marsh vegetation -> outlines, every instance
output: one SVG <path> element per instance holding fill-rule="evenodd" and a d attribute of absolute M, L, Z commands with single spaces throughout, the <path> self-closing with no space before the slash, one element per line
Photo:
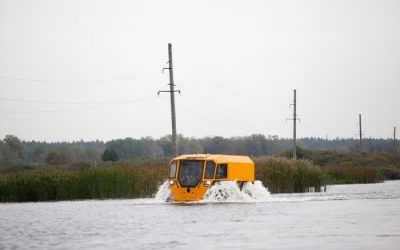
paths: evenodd
<path fill-rule="evenodd" d="M 45 143 L 20 141 L 16 136 L 6 136 L 0 143 L 0 202 L 93 199 L 124 198 L 151 197 L 167 176 L 167 167 L 171 152 L 167 151 L 171 148 L 168 137 L 155 140 L 150 138 L 114 140 L 105 144 L 101 142 Z M 254 135 L 249 137 L 233 138 L 228 139 L 219 137 L 199 139 L 181 138 L 182 151 L 201 153 L 208 149 L 210 153 L 239 154 L 251 156 L 256 165 L 256 179 L 261 180 L 271 193 L 292 192 L 323 191 L 325 186 L 331 184 L 356 183 L 371 183 L 391 179 L 400 179 L 400 153 L 386 148 L 374 153 L 360 152 L 352 150 L 311 150 L 299 147 L 297 151 L 298 161 L 290 160 L 291 150 L 283 151 L 281 147 L 285 142 L 275 138 Z M 349 141 L 332 141 L 332 145 L 342 145 Z M 316 138 L 313 143 L 324 143 Z M 388 140 L 381 145 L 390 145 Z M 271 152 L 275 156 L 264 156 Z"/>

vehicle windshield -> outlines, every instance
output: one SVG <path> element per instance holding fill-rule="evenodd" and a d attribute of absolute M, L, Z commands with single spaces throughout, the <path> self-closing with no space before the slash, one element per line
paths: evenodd
<path fill-rule="evenodd" d="M 178 179 L 182 187 L 196 187 L 202 178 L 203 170 L 203 161 L 195 160 L 182 160 L 180 164 L 179 170 Z"/>

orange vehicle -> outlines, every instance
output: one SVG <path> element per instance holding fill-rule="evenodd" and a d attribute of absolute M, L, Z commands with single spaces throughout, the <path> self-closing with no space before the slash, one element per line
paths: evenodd
<path fill-rule="evenodd" d="M 175 158 L 170 161 L 169 178 L 169 187 L 172 193 L 172 201 L 195 201 L 203 199 L 204 195 L 211 186 L 217 182 L 228 181 L 236 181 L 240 188 L 242 187 L 245 182 L 254 182 L 254 162 L 247 156 L 225 155 L 197 154 L 192 154 L 190 155 L 182 155 Z"/>

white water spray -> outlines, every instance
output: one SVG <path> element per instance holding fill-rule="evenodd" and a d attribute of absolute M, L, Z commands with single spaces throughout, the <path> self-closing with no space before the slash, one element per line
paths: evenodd
<path fill-rule="evenodd" d="M 164 183 L 160 185 L 158 190 L 156 194 L 155 195 L 154 199 L 157 201 L 170 201 L 172 198 L 172 194 L 170 188 L 169 190 L 169 185 L 168 181 L 165 181 Z"/>
<path fill-rule="evenodd" d="M 239 187 L 235 181 L 225 181 L 223 182 L 219 182 L 213 185 L 206 193 L 204 197 L 204 201 L 217 202 L 261 202 L 266 201 L 270 198 L 270 194 L 268 190 L 262 185 L 261 181 L 255 181 L 254 183 L 248 182 L 244 184 L 241 191 Z"/>
<path fill-rule="evenodd" d="M 252 198 L 253 200 L 258 201 L 265 201 L 270 199 L 271 197 L 270 193 L 266 187 L 265 188 L 261 181 L 256 181 L 253 183 L 249 182 L 245 183 L 242 189 L 242 192 L 244 192 Z"/>
<path fill-rule="evenodd" d="M 248 182 L 244 184 L 241 191 L 239 187 L 235 181 L 224 181 L 215 183 L 206 193 L 203 200 L 199 202 L 262 202 L 270 200 L 271 197 L 269 191 L 263 185 L 261 181 L 255 181 L 254 183 Z M 155 196 L 154 199 L 158 201 L 171 201 L 172 197 L 172 194 L 169 188 L 168 180 L 160 186 L 158 191 Z"/>

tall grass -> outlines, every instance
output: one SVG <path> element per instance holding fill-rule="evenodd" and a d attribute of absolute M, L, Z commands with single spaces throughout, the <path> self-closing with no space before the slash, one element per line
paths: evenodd
<path fill-rule="evenodd" d="M 0 202 L 49 201 L 85 199 L 130 198 L 149 197 L 155 193 L 159 185 L 167 176 L 168 170 L 165 163 L 162 159 L 161 161 L 144 161 L 139 163 L 125 162 L 120 162 L 112 166 L 106 166 L 76 170 L 48 169 L 40 169 L 20 171 L 13 173 L 0 174 Z M 379 169 L 371 167 L 354 167 L 342 166 L 336 167 L 332 166 L 320 167 L 307 160 L 299 160 L 293 161 L 286 158 L 266 157 L 253 158 L 256 166 L 256 179 L 261 180 L 271 193 L 294 192 L 321 191 L 328 184 L 355 183 L 369 183 L 382 181 L 384 177 Z"/>
<path fill-rule="evenodd" d="M 374 183 L 379 182 L 384 180 L 384 176 L 383 176 L 382 172 L 375 168 L 371 167 L 357 167 L 342 166 L 338 167 L 327 167 L 323 168 L 324 173 L 329 177 L 329 182 L 333 184 L 344 184 L 365 183 Z"/>
<path fill-rule="evenodd" d="M 299 160 L 293 161 L 286 158 L 267 157 L 253 158 L 256 166 L 256 179 L 261 180 L 271 193 L 277 193 L 299 192 L 316 191 L 320 191 L 327 183 L 326 177 L 319 167 L 314 165 L 310 161 L 304 160 Z"/>
<path fill-rule="evenodd" d="M 151 167 L 137 167 L 127 164 L 122 164 L 112 167 L 100 167 L 75 171 L 59 170 L 38 170 L 8 174 L 0 176 L 0 202 L 46 201 L 69 200 L 81 199 L 129 198 L 144 197 L 149 197 L 157 191 L 158 186 L 167 174 L 167 169 L 161 166 Z"/>
<path fill-rule="evenodd" d="M 347 153 L 328 150 L 318 150 L 312 151 L 302 148 L 298 148 L 298 153 L 300 157 L 312 161 L 315 165 L 319 165 L 327 174 L 332 175 L 332 179 L 334 183 L 364 183 L 377 182 L 383 179 L 400 179 L 400 154 L 392 152 L 382 152 L 371 154 L 355 152 L 347 152 Z M 289 151 L 284 154 L 288 155 Z"/>

